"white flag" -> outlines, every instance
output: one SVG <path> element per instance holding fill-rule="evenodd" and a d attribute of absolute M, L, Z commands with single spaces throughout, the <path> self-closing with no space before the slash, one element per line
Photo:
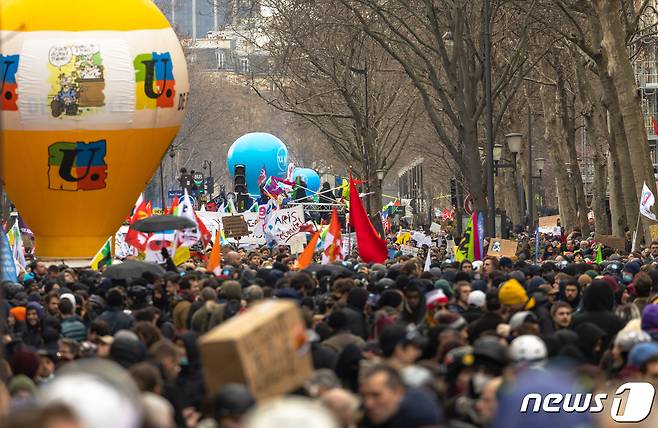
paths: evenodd
<path fill-rule="evenodd" d="M 643 185 L 640 203 L 640 213 L 646 217 L 650 219 L 655 221 L 657 220 L 655 214 L 651 212 L 651 208 L 655 202 L 655 198 L 653 194 L 647 186 L 645 181 Z"/>
<path fill-rule="evenodd" d="M 427 255 L 424 267 L 424 272 L 426 272 L 430 270 L 431 262 L 431 248 L 428 248 L 427 251 Z"/>

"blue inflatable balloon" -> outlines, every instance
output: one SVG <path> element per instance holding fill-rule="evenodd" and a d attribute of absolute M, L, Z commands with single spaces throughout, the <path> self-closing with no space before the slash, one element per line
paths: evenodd
<path fill-rule="evenodd" d="M 234 169 L 235 165 L 244 165 L 246 170 L 246 176 L 247 188 L 249 193 L 255 195 L 259 195 L 258 180 L 260 172 L 264 165 L 268 176 L 276 176 L 281 178 L 285 178 L 288 165 L 288 151 L 284 143 L 276 137 L 268 133 L 257 132 L 246 134 L 237 139 L 231 146 L 228 151 L 227 158 L 227 164 L 230 175 L 234 176 Z"/>
<path fill-rule="evenodd" d="M 320 178 L 318 174 L 315 170 L 307 168 L 295 168 L 293 171 L 293 178 L 301 177 L 306 184 L 306 188 L 310 190 L 314 193 L 317 193 L 320 188 Z"/>

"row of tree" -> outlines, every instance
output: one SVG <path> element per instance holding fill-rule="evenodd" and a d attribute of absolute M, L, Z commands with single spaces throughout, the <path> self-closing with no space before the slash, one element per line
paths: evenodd
<path fill-rule="evenodd" d="M 267 78 L 275 91 L 255 91 L 272 106 L 301 118 L 321 131 L 338 158 L 358 176 L 369 179 L 373 210 L 382 205 L 376 170 L 389 171 L 412 147 L 445 159 L 471 195 L 476 209 L 487 210 L 486 179 L 480 153 L 485 141 L 486 80 L 485 33 L 490 33 L 491 53 L 490 57 L 493 134 L 496 143 L 505 144 L 505 134 L 530 127 L 535 137 L 534 151 L 547 154 L 556 185 L 544 182 L 545 191 L 555 189 L 563 225 L 589 231 L 588 212 L 593 210 L 597 233 L 623 235 L 625 227 L 635 228 L 640 193 L 644 181 L 656 195 L 656 187 L 642 109 L 642 97 L 634 77 L 633 61 L 647 54 L 656 39 L 656 13 L 649 0 L 495 0 L 262 0 L 273 13 L 264 24 L 273 66 Z M 535 207 L 534 200 L 520 203 L 515 180 L 521 180 L 526 189 L 532 179 L 524 161 L 514 170 L 501 171 L 495 183 L 505 198 L 498 198 L 515 223 L 522 223 L 522 206 Z M 593 167 L 592 198 L 587 197 L 578 157 L 591 156 Z M 579 145 L 583 128 L 586 133 L 585 154 Z M 529 150 L 524 137 L 520 158 Z M 648 238 L 648 223 L 640 223 L 640 227 Z M 606 215 L 608 199 L 612 217 Z"/>

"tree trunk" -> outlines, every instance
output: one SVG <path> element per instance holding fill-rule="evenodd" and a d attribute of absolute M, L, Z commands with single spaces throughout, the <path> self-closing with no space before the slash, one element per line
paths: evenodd
<path fill-rule="evenodd" d="M 571 230 L 578 222 L 575 205 L 575 199 L 572 184 L 565 168 L 561 167 L 565 162 L 559 147 L 562 137 L 557 116 L 557 99 L 553 88 L 543 85 L 540 87 L 540 94 L 544 116 L 544 140 L 547 145 L 549 156 L 552 164 L 556 165 L 555 172 L 556 187 L 561 224 L 566 230 Z"/>
<path fill-rule="evenodd" d="M 635 184 L 635 200 L 639 201 L 643 184 L 646 183 L 650 190 L 656 195 L 656 183 L 652 165 L 650 161 L 650 152 L 641 107 L 641 102 L 635 81 L 633 68 L 629 58 L 625 40 L 625 31 L 620 31 L 623 27 L 620 17 L 621 6 L 619 0 L 595 0 L 594 3 L 603 34 L 602 46 L 608 55 L 608 69 L 613 80 L 618 98 L 620 111 L 623 121 Z M 642 221 L 637 233 L 640 240 L 643 235 L 648 243 L 651 238 L 649 228 L 651 220 L 642 216 Z"/>
<path fill-rule="evenodd" d="M 602 106 L 599 101 L 600 97 L 599 91 L 594 88 L 582 61 L 576 53 L 572 52 L 576 69 L 576 74 L 581 102 L 583 106 L 583 114 L 585 119 L 588 141 L 588 148 L 592 149 L 593 172 L 592 195 L 592 210 L 594 214 L 596 232 L 605 235 L 610 235 L 610 225 L 606 207 L 607 171 L 607 160 L 605 154 L 607 150 L 607 139 L 605 115 Z"/>
<path fill-rule="evenodd" d="M 615 87 L 608 71 L 608 55 L 602 46 L 602 26 L 593 8 L 589 21 L 588 19 L 592 45 L 592 49 L 595 53 L 593 58 L 596 66 L 596 71 L 601 87 L 601 99 L 604 107 L 607 111 L 608 139 L 610 154 L 608 177 L 610 182 L 610 202 L 612 217 L 612 224 L 613 234 L 617 236 L 624 236 L 624 230 L 635 217 L 638 211 L 638 200 L 635 196 L 635 185 L 630 160 L 623 119 L 619 111 L 619 105 Z"/>
<path fill-rule="evenodd" d="M 465 189 L 465 196 L 470 194 L 473 202 L 473 206 L 476 211 L 481 211 L 486 213 L 488 209 L 494 209 L 486 198 L 486 179 L 480 159 L 475 128 L 468 126 L 463 130 L 463 145 L 465 169 L 462 173 L 463 174 Z M 465 153 L 471 153 L 470 157 Z"/>
<path fill-rule="evenodd" d="M 575 100 L 567 94 L 563 65 L 561 62 L 557 62 L 554 68 L 557 76 L 556 83 L 556 111 L 559 118 L 559 125 L 562 129 L 561 133 L 563 138 L 558 139 L 562 152 L 563 159 L 570 164 L 571 173 L 570 178 L 572 192 L 573 204 L 577 217 L 577 224 L 583 236 L 589 236 L 588 207 L 585 196 L 583 181 L 575 145 L 576 141 L 575 110 Z"/>

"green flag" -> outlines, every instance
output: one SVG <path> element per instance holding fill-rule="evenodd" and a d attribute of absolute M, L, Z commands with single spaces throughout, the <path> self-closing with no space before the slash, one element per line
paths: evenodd
<path fill-rule="evenodd" d="M 602 244 L 599 244 L 596 251 L 595 263 L 598 264 L 599 264 L 603 261 L 602 248 Z"/>

